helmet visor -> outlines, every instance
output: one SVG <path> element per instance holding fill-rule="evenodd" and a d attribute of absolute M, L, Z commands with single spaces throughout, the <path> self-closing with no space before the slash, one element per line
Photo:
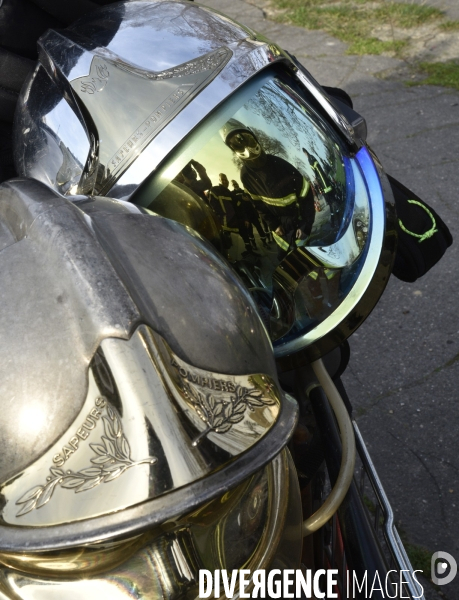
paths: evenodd
<path fill-rule="evenodd" d="M 384 232 L 384 200 L 375 167 L 366 149 L 353 156 L 346 141 L 332 127 L 298 80 L 286 73 L 268 71 L 261 74 L 234 94 L 187 138 L 137 192 L 132 201 L 170 218 L 175 205 L 199 201 L 203 224 L 211 220 L 220 234 L 211 240 L 234 266 L 256 301 L 276 348 L 290 349 L 309 344 L 315 337 L 310 333 L 326 321 L 331 324 L 321 328 L 326 333 L 337 322 L 329 319 L 343 304 L 358 282 L 368 258 L 371 237 L 377 238 L 366 283 L 360 286 L 366 289 L 379 260 Z M 182 181 L 181 170 L 189 162 L 197 174 L 192 183 Z M 380 217 L 376 235 L 371 213 L 375 211 Z M 199 231 L 194 217 L 193 229 Z"/>

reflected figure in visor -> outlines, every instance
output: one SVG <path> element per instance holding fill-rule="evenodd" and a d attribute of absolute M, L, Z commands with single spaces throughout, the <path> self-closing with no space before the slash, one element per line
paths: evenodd
<path fill-rule="evenodd" d="M 190 188 L 190 189 L 204 200 L 207 201 L 205 191 L 211 189 L 212 183 L 203 165 L 192 159 L 182 170 L 176 179 L 176 180 Z"/>
<path fill-rule="evenodd" d="M 250 242 L 253 248 L 256 249 L 256 242 L 254 237 L 253 228 L 255 227 L 256 230 L 264 247 L 268 247 L 266 233 L 261 225 L 259 214 L 254 205 L 249 194 L 245 193 L 240 187 L 236 180 L 231 180 L 234 195 L 237 201 L 237 206 L 240 207 L 244 215 L 244 222 L 248 224 L 248 231 Z"/>
<path fill-rule="evenodd" d="M 242 123 L 234 119 L 230 119 L 219 132 L 225 143 L 243 163 L 240 176 L 245 191 L 249 193 L 257 208 L 267 223 L 280 249 L 279 255 L 280 259 L 300 242 L 307 239 L 312 229 L 315 213 L 313 192 L 309 181 L 292 165 L 281 157 L 266 153 L 253 132 Z"/>
<path fill-rule="evenodd" d="M 330 210 L 330 221 L 331 227 L 335 227 L 335 220 L 337 223 L 339 207 L 336 201 L 335 195 L 333 193 L 333 187 L 329 178 L 324 169 L 316 157 L 314 156 L 304 148 L 302 148 L 303 153 L 304 153 L 315 176 L 315 184 L 319 192 L 323 197 L 325 199 Z"/>
<path fill-rule="evenodd" d="M 239 233 L 243 240 L 245 245 L 245 250 L 244 254 L 253 252 L 249 237 L 249 223 L 246 218 L 242 204 L 239 200 L 234 192 L 229 189 L 229 180 L 225 173 L 219 173 L 219 185 L 212 187 L 209 192 L 209 204 L 219 219 L 225 239 L 224 246 L 228 249 L 232 246 L 231 233 Z"/>

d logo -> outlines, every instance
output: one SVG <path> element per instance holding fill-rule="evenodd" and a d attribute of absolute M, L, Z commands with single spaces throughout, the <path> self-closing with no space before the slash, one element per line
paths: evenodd
<path fill-rule="evenodd" d="M 457 564 L 455 559 L 448 552 L 438 551 L 433 554 L 431 561 L 431 578 L 434 584 L 439 585 L 445 585 L 451 582 L 455 577 L 457 573 Z"/>

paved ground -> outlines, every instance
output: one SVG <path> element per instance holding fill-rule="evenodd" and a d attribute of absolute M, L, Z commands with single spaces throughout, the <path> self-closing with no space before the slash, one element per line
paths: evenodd
<path fill-rule="evenodd" d="M 456 243 L 437 266 L 416 284 L 405 284 L 392 278 L 381 301 L 367 321 L 351 339 L 352 357 L 345 382 L 358 416 L 358 421 L 396 513 L 396 517 L 412 542 L 423 545 L 431 551 L 444 550 L 459 559 L 459 466 L 458 439 L 459 417 L 459 319 L 457 251 L 459 240 L 459 93 L 448 89 L 427 86 L 407 87 L 402 83 L 407 71 L 403 62 L 387 57 L 359 57 L 345 55 L 346 45 L 323 33 L 275 23 L 265 18 L 263 0 L 255 0 L 258 6 L 239 0 L 203 0 L 203 4 L 216 8 L 266 35 L 297 56 L 323 85 L 342 86 L 353 97 L 356 109 L 366 117 L 369 129 L 369 141 L 389 173 L 398 178 L 433 206 L 444 218 L 456 239 Z M 450 18 L 459 19 L 459 2 L 455 0 L 434 0 L 431 4 L 448 9 Z M 441 589 L 449 600 L 459 600 L 459 575 L 454 582 Z"/>

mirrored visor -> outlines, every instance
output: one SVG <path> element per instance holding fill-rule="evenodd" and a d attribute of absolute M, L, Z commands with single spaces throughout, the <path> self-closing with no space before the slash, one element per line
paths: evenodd
<path fill-rule="evenodd" d="M 360 163 L 351 156 L 346 144 L 316 109 L 308 94 L 293 76 L 273 71 L 264 73 L 245 85 L 195 129 L 131 198 L 133 202 L 163 216 L 177 220 L 200 233 L 214 245 L 237 271 L 255 300 L 275 346 L 297 339 L 313 329 L 338 308 L 355 284 L 364 262 L 371 229 L 370 199 Z"/>

